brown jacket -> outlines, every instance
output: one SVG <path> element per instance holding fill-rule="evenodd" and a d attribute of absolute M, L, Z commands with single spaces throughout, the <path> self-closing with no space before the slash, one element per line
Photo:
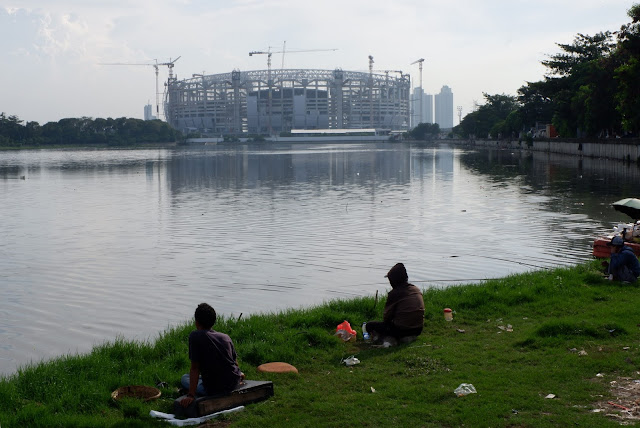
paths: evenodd
<path fill-rule="evenodd" d="M 388 294 L 383 317 L 384 321 L 392 324 L 399 328 L 406 329 L 410 329 L 422 327 L 424 322 L 424 302 L 422 292 L 415 286 L 407 282 L 403 284 L 392 284 L 392 289 Z"/>

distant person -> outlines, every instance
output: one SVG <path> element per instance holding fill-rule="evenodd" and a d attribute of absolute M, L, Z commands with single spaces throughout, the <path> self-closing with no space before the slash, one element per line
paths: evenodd
<path fill-rule="evenodd" d="M 422 333 L 424 322 L 424 302 L 422 293 L 415 285 L 408 283 L 408 277 L 405 267 L 402 263 L 396 263 L 385 276 L 389 281 L 392 289 L 388 294 L 384 310 L 383 321 L 372 321 L 366 323 L 366 329 L 375 343 L 383 341 L 385 346 L 390 346 L 404 339 L 414 338 Z"/>
<path fill-rule="evenodd" d="M 610 279 L 623 282 L 634 283 L 640 275 L 640 263 L 633 250 L 630 246 L 626 246 L 622 237 L 616 235 L 607 245 L 611 247 L 611 254 L 610 263 L 604 262 Z"/>
<path fill-rule="evenodd" d="M 205 303 L 201 303 L 197 308 L 194 314 L 196 329 L 189 334 L 189 357 L 191 361 L 190 372 L 182 376 L 181 383 L 184 388 L 188 390 L 187 396 L 180 401 L 181 406 L 188 407 L 197 396 L 205 396 L 228 393 L 235 389 L 244 377 L 238 366 L 235 348 L 229 336 L 223 333 L 214 331 L 212 327 L 216 321 L 216 313 L 213 307 Z"/>

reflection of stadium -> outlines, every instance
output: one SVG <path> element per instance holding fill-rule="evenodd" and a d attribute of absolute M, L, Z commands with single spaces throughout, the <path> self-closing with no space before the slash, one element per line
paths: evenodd
<path fill-rule="evenodd" d="M 409 106 L 410 80 L 407 74 L 394 75 L 336 70 L 292 69 L 288 70 L 234 71 L 230 73 L 211 75 L 196 75 L 192 78 L 181 80 L 169 78 L 164 103 L 165 115 L 168 123 L 183 132 L 196 131 L 206 134 L 277 133 L 298 129 L 339 129 L 382 128 L 394 130 L 406 130 L 409 125 Z"/>

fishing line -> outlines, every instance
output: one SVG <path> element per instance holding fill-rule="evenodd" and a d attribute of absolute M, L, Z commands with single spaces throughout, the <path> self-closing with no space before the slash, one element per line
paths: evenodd
<path fill-rule="evenodd" d="M 533 267 L 541 269 L 551 269 L 550 267 L 527 263 L 515 260 L 507 259 L 496 257 L 487 256 L 472 254 L 462 254 L 467 256 L 483 258 L 502 261 L 520 264 L 520 265 Z M 451 256 L 448 257 L 452 258 L 461 257 L 459 256 L 461 255 L 455 255 Z M 555 263 L 559 266 L 563 264 L 557 263 Z M 548 262 L 551 263 L 553 262 Z"/>

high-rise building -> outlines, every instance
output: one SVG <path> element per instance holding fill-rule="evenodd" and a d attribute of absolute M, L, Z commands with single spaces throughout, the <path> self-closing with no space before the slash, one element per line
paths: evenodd
<path fill-rule="evenodd" d="M 452 129 L 453 127 L 454 108 L 453 103 L 453 94 L 450 88 L 445 84 L 441 89 L 440 93 L 435 95 L 435 123 L 438 123 L 441 129 Z"/>
<path fill-rule="evenodd" d="M 149 104 L 148 104 L 144 106 L 144 120 L 155 120 L 156 118 L 153 114 L 153 106 Z"/>
<path fill-rule="evenodd" d="M 423 103 L 423 123 L 427 123 L 431 124 L 434 123 L 434 110 L 433 106 L 434 100 L 434 96 L 430 94 L 424 94 Z"/>
<path fill-rule="evenodd" d="M 416 126 L 420 123 L 433 123 L 433 95 L 429 94 L 425 94 L 421 88 L 417 87 L 414 90 L 412 98 L 412 127 Z"/>

